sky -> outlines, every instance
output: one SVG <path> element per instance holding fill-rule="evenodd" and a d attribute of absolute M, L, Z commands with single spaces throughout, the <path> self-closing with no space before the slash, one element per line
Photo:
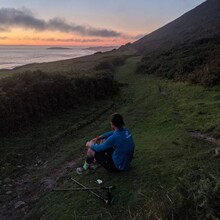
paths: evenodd
<path fill-rule="evenodd" d="M 119 46 L 129 42 L 133 42 L 148 34 L 179 17 L 202 3 L 206 0 L 0 0 L 0 45 L 58 45 L 62 46 L 66 45 L 71 46 Z"/>

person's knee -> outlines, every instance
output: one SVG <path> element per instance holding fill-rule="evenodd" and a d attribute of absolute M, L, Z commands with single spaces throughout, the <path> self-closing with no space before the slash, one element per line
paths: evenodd
<path fill-rule="evenodd" d="M 95 153 L 91 148 L 88 148 L 87 152 L 87 156 L 92 157 L 94 157 Z"/>

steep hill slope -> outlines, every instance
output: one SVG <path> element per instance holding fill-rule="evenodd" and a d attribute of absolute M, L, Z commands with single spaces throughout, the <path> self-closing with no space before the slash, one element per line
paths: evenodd
<path fill-rule="evenodd" d="M 168 49 L 176 45 L 188 42 L 192 42 L 203 38 L 207 38 L 215 36 L 220 34 L 220 0 L 207 0 L 207 1 L 173 21 L 153 32 L 149 34 L 141 39 L 129 45 L 120 48 L 123 49 L 131 50 L 131 48 L 136 49 L 138 53 L 146 52 L 150 52 L 159 49 Z"/>
<path fill-rule="evenodd" d="M 219 59 L 220 55 L 220 0 L 207 0 L 207 1 L 170 23 L 137 41 L 135 43 L 122 47 L 121 50 L 126 50 L 131 51 L 131 49 L 136 50 L 136 53 L 144 55 L 137 68 L 139 72 L 162 76 L 171 79 L 188 81 L 191 83 L 199 83 L 208 86 L 218 85 L 220 82 L 220 76 L 219 71 L 220 67 L 220 63 Z"/>

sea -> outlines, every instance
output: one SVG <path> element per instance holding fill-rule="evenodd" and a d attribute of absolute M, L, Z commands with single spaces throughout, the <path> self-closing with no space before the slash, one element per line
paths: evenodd
<path fill-rule="evenodd" d="M 0 69 L 12 69 L 16 67 L 28 64 L 34 63 L 38 63 L 49 62 L 68 59 L 94 54 L 96 51 L 90 48 L 82 47 L 61 47 L 41 46 L 0 46 Z"/>

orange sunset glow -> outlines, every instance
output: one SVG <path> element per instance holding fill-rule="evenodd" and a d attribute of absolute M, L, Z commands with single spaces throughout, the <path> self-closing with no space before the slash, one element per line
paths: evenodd
<path fill-rule="evenodd" d="M 75 34 L 69 34 L 58 32 L 51 32 L 49 31 L 39 32 L 28 30 L 24 30 L 20 28 L 15 28 L 6 34 L 1 34 L 0 41 L 0 45 L 64 45 L 75 46 L 88 45 L 95 46 L 99 45 L 103 46 L 108 45 L 121 45 L 134 41 L 134 38 L 130 37 L 126 37 L 126 39 L 122 38 L 118 38 L 110 37 L 112 38 L 92 37 L 86 37 Z"/>
<path fill-rule="evenodd" d="M 11 0 L 2 0 L 0 7 L 0 45 L 58 45 L 81 46 L 106 46 L 110 45 L 119 46 L 136 40 L 153 31 L 202 2 L 202 0 L 197 0 L 193 3 L 189 4 L 182 1 L 178 3 L 173 0 L 168 4 L 158 0 L 149 2 L 142 0 L 125 2 L 124 0 L 109 2 L 97 0 L 93 1 L 86 0 L 82 2 L 70 1 L 66 1 L 62 3 L 58 1 L 52 1 L 50 8 L 46 7 L 43 1 L 36 2 L 32 0 L 28 1 L 21 0 L 19 2 Z"/>

